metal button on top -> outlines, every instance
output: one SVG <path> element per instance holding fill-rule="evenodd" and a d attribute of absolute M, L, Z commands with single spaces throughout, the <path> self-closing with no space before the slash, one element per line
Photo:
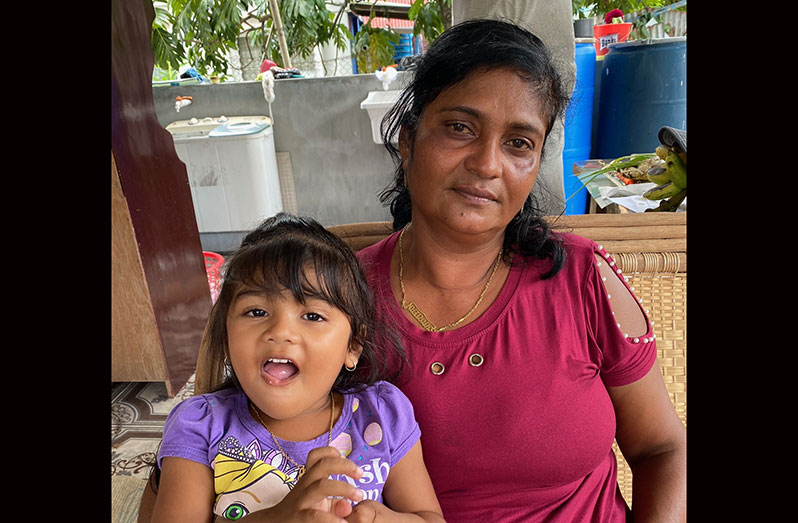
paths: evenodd
<path fill-rule="evenodd" d="M 482 365 L 484 361 L 484 359 L 481 354 L 475 353 L 470 356 L 468 360 L 470 365 L 476 367 L 478 367 Z"/>
<path fill-rule="evenodd" d="M 442 363 L 438 362 L 433 362 L 430 367 L 430 371 L 435 375 L 441 375 L 445 371 L 445 367 Z"/>

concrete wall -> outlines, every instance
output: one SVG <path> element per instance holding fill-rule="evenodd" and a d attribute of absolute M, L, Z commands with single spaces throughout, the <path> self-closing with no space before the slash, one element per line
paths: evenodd
<path fill-rule="evenodd" d="M 341 77 L 294 79 L 280 79 L 275 82 L 275 99 L 271 108 L 276 153 L 290 153 L 290 167 L 293 177 L 297 213 L 314 217 L 325 225 L 390 219 L 390 214 L 378 200 L 378 194 L 390 181 L 393 165 L 383 146 L 373 142 L 370 121 L 365 110 L 360 109 L 360 104 L 372 90 L 381 90 L 381 85 L 373 75 L 353 75 Z M 235 82 L 217 84 L 185 86 L 161 86 L 153 88 L 155 107 L 159 123 L 165 127 L 173 121 L 224 115 L 229 116 L 270 115 L 260 82 Z M 174 105 L 177 96 L 192 96 L 192 103 L 176 112 Z M 401 87 L 402 73 L 390 87 Z M 216 250 L 227 250 L 215 245 Z"/>

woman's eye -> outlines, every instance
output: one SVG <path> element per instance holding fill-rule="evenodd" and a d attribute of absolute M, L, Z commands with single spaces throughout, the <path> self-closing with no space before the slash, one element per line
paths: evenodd
<path fill-rule="evenodd" d="M 511 144 L 513 148 L 520 149 L 532 149 L 531 145 L 527 140 L 517 138 L 515 139 L 510 140 L 510 144 Z"/>
<path fill-rule="evenodd" d="M 463 133 L 468 132 L 468 128 L 465 124 L 457 122 L 449 124 L 450 129 L 457 133 Z"/>

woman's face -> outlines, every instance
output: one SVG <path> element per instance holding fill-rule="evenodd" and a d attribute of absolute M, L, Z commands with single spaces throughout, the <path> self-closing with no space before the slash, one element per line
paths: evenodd
<path fill-rule="evenodd" d="M 412 203 L 414 224 L 421 220 L 435 226 L 443 226 L 459 233 L 500 233 L 520 210 L 536 179 L 546 130 L 546 120 L 539 100 L 528 83 L 509 67 L 475 72 L 461 82 L 442 91 L 422 112 L 412 147 L 403 134 L 399 143 Z"/>

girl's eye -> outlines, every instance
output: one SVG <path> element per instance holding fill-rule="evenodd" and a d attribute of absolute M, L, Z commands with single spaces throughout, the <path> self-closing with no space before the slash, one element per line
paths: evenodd
<path fill-rule="evenodd" d="M 268 314 L 265 310 L 261 309 L 253 308 L 255 309 L 250 309 L 245 312 L 245 315 L 255 317 L 264 317 L 268 315 Z"/>
<path fill-rule="evenodd" d="M 319 322 L 324 320 L 323 316 L 317 313 L 313 312 L 307 312 L 303 317 L 308 320 L 314 322 Z"/>

